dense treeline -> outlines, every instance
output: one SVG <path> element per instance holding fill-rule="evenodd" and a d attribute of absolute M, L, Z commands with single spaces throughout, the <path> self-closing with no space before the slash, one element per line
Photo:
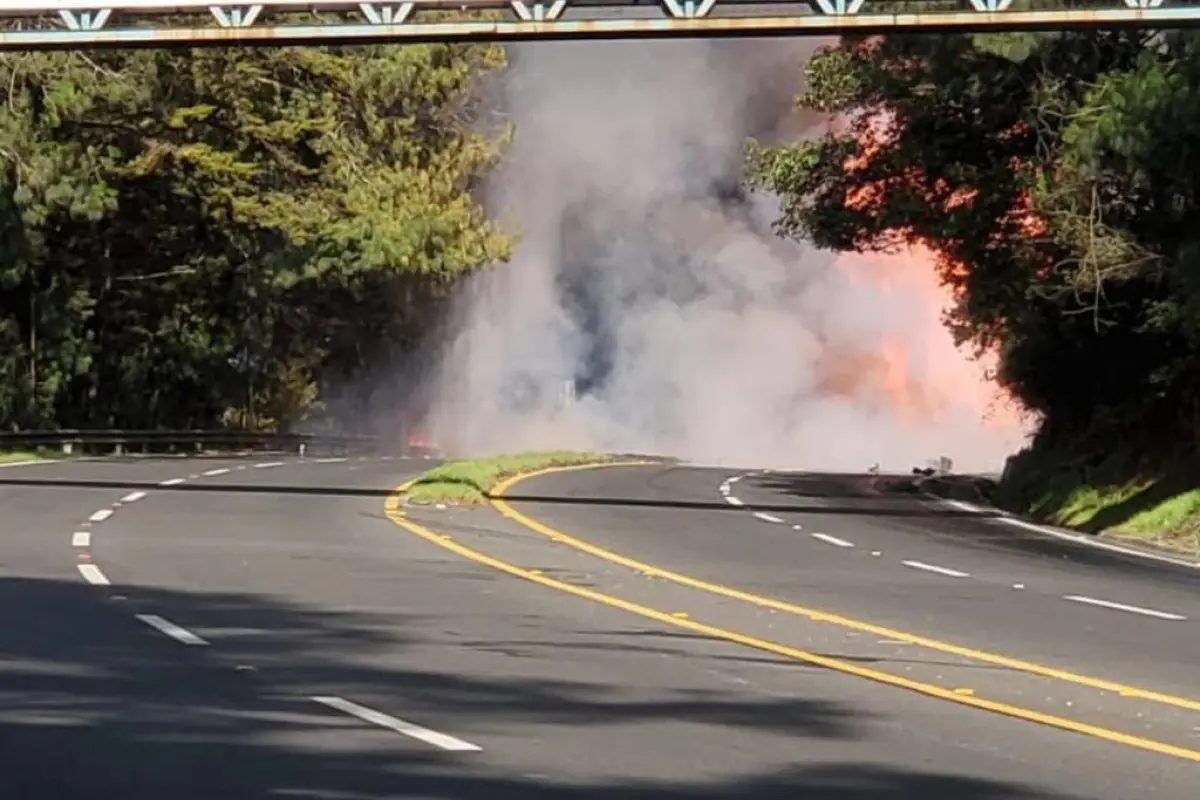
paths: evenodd
<path fill-rule="evenodd" d="M 472 195 L 477 183 L 501 153 L 507 132 L 488 128 L 477 106 L 479 80 L 503 65 L 503 50 L 489 46 L 419 46 L 0 54 L 0 428 L 287 426 L 312 408 L 323 383 L 351 387 L 374 366 L 395 360 L 427 325 L 457 276 L 505 254 L 510 244 L 488 221 Z"/>
<path fill-rule="evenodd" d="M 848 39 L 810 62 L 803 106 L 841 116 L 845 124 L 817 141 L 779 148 L 750 148 L 754 180 L 784 196 L 779 230 L 839 250 L 871 250 L 921 240 L 939 252 L 941 276 L 958 297 L 946 320 L 963 344 L 1000 353 L 998 379 L 1042 420 L 1025 467 L 1053 459 L 1074 469 L 1081 480 L 1115 454 L 1139 453 L 1125 469 L 1147 473 L 1200 445 L 1200 146 L 1200 38 L 1192 33 L 1094 31 L 1011 35 L 954 35 Z"/>

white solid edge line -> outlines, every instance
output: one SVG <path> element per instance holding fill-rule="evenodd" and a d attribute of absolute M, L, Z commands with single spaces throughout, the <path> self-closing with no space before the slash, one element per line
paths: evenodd
<path fill-rule="evenodd" d="M 53 459 L 31 459 L 29 460 L 0 463 L 0 468 L 17 467 L 48 463 L 52 463 Z"/>
<path fill-rule="evenodd" d="M 77 564 L 77 568 L 81 575 L 88 583 L 93 585 L 108 586 L 110 582 L 100 569 L 93 564 Z"/>
<path fill-rule="evenodd" d="M 186 478 L 172 478 L 160 482 L 159 485 L 162 486 L 172 486 L 180 484 L 185 482 Z"/>
<path fill-rule="evenodd" d="M 131 503 L 136 502 L 146 497 L 146 492 L 142 491 L 137 491 L 126 495 L 121 498 L 120 502 L 125 503 Z"/>
<path fill-rule="evenodd" d="M 113 511 L 112 509 L 100 509 L 89 516 L 89 521 L 94 522 L 101 522 L 107 519 L 112 515 Z"/>
<path fill-rule="evenodd" d="M 162 633 L 184 644 L 192 646 L 203 646 L 209 644 L 206 640 L 179 626 L 157 615 L 145 614 L 136 614 L 136 618 Z"/>
<path fill-rule="evenodd" d="M 902 561 L 903 564 L 909 567 L 951 577 L 961 578 L 966 577 L 970 577 L 968 573 L 917 561 Z"/>
<path fill-rule="evenodd" d="M 86 548 L 90 546 L 90 533 L 85 531 L 80 531 L 78 532 L 74 532 L 71 540 L 72 546 L 77 547 Z"/>
<path fill-rule="evenodd" d="M 220 468 L 216 469 L 212 469 L 202 472 L 201 475 L 209 477 L 222 475 L 230 472 L 230 468 Z"/>
<path fill-rule="evenodd" d="M 847 548 L 851 548 L 855 546 L 853 543 L 828 534 L 815 532 L 810 534 L 814 538 L 835 546 Z"/>
<path fill-rule="evenodd" d="M 277 462 L 264 462 L 255 464 L 253 468 L 260 469 L 270 468 L 284 466 L 284 462 L 275 461 Z"/>
<path fill-rule="evenodd" d="M 725 501 L 731 505 L 740 506 L 744 505 L 742 500 L 736 497 L 732 496 L 726 496 Z"/>
<path fill-rule="evenodd" d="M 1024 520 L 1000 509 L 978 506 L 929 494 L 928 497 L 955 508 L 977 514 L 995 514 L 987 518 L 1037 533 L 1070 542 L 1122 554 L 1194 569 L 1200 569 L 1200 562 L 1186 560 L 1097 540 L 1095 536 L 1079 534 Z"/>
<path fill-rule="evenodd" d="M 1187 620 L 1185 616 L 1169 612 L 1165 612 L 1147 608 L 1135 606 L 1078 595 L 1067 595 L 1064 599 L 1075 602 L 1148 616 L 1166 620 L 1177 621 Z"/>
<path fill-rule="evenodd" d="M 773 523 L 783 523 L 784 521 L 780 518 L 770 514 L 761 512 L 754 512 L 753 516 L 763 521 Z"/>
<path fill-rule="evenodd" d="M 310 699 L 318 703 L 365 721 L 427 743 L 444 750 L 464 752 L 477 752 L 483 750 L 479 746 L 452 736 L 434 731 L 335 696 L 315 696 Z"/>

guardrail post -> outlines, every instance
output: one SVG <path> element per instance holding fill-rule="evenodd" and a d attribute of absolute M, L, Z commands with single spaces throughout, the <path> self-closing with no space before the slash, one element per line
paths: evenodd
<path fill-rule="evenodd" d="M 306 446 L 302 441 L 299 445 L 299 458 L 305 458 Z"/>

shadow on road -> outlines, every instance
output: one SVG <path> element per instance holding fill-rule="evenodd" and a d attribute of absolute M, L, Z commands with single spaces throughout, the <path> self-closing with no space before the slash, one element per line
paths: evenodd
<path fill-rule="evenodd" d="M 485 753 L 447 754 L 372 728 L 312 703 L 307 697 L 321 691 L 372 704 L 400 703 L 402 708 L 437 709 L 440 719 L 473 720 L 485 730 L 513 731 L 529 725 L 528 737 L 553 737 L 556 729 L 671 720 L 741 729 L 768 728 L 789 732 L 802 753 L 805 739 L 857 739 L 863 720 L 855 710 L 817 699 L 790 700 L 735 693 L 636 698 L 622 693 L 617 679 L 611 685 L 547 682 L 522 676 L 519 666 L 500 676 L 480 677 L 449 672 L 415 672 L 396 662 L 395 653 L 419 644 L 419 617 L 378 619 L 366 613 L 317 611 L 254 595 L 181 593 L 145 588 L 103 591 L 79 583 L 9 577 L 0 580 L 0 795 L 14 799 L 228 800 L 234 798 L 468 798 L 472 800 L 712 799 L 821 800 L 1050 800 L 1050 796 L 1018 784 L 977 781 L 919 770 L 900 771 L 871 764 L 814 764 L 762 774 L 657 783 L 631 780 L 618 775 L 574 779 L 537 777 L 524 770 L 501 767 Z M 140 625 L 131 611 L 154 609 L 199 629 L 244 630 L 205 648 L 186 648 Z M 372 657 L 387 650 L 394 658 Z"/>
<path fill-rule="evenodd" d="M 998 516 L 997 512 L 944 509 L 914 504 L 881 506 L 870 502 L 871 498 L 860 498 L 867 501 L 848 505 L 788 503 L 750 503 L 740 506 L 717 502 L 600 496 L 574 496 L 510 493 L 500 496 L 484 492 L 485 496 L 506 501 L 561 505 L 683 509 L 687 510 L 733 512 L 757 511 L 772 512 L 806 512 L 836 515 L 879 515 L 901 517 L 959 517 L 982 518 Z M 135 490 L 182 493 L 234 493 L 363 497 L 386 497 L 394 492 L 394 487 L 385 487 L 289 485 L 277 483 L 236 483 L 211 480 L 167 486 L 154 482 L 130 480 L 48 479 L 2 477 L 0 487 L 6 487 Z M 815 498 L 829 495 L 808 495 Z"/>

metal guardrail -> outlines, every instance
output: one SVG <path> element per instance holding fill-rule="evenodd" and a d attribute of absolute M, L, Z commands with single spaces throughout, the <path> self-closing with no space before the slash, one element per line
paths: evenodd
<path fill-rule="evenodd" d="M 401 452 L 409 449 L 401 442 L 392 442 L 372 436 L 286 433 L 222 430 L 94 430 L 65 430 L 0 432 L 0 450 L 60 450 L 64 455 L 179 454 L 197 454 L 234 451 L 295 453 L 302 456 L 318 454 L 339 455 L 376 455 L 386 451 Z"/>

